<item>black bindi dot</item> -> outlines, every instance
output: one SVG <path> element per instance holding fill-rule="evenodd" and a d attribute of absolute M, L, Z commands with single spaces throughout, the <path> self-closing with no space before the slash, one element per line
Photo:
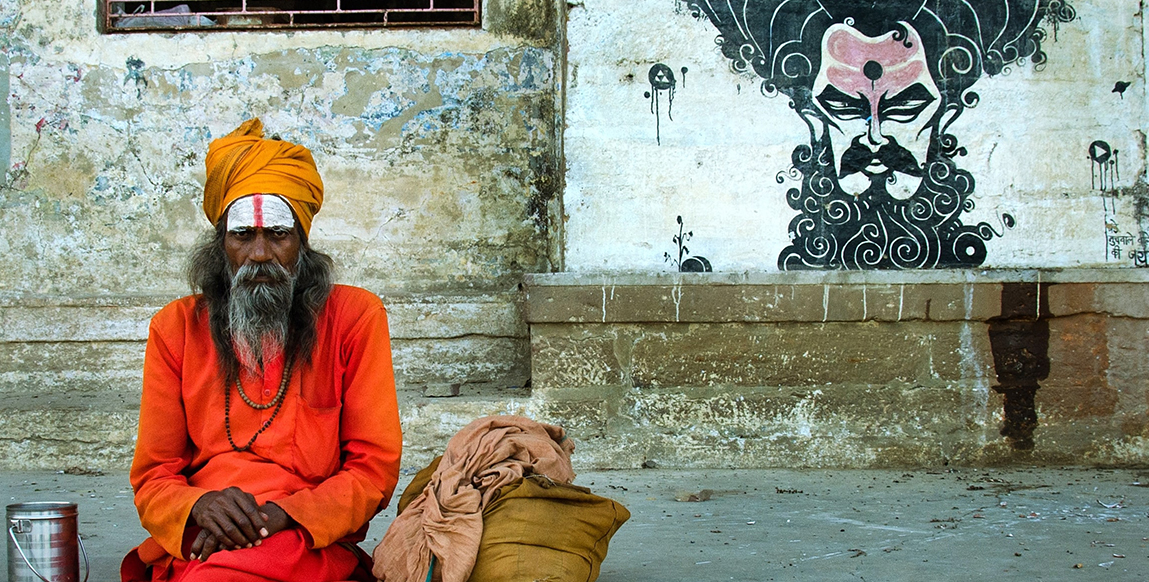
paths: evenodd
<path fill-rule="evenodd" d="M 866 78 L 872 81 L 878 80 L 883 74 L 883 68 L 880 63 L 870 60 L 865 63 L 863 67 L 863 72 Z"/>

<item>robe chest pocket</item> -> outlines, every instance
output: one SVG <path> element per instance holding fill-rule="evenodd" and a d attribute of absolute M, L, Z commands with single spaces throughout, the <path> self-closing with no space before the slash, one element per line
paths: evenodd
<path fill-rule="evenodd" d="M 338 387 L 342 384 L 338 381 L 324 382 L 309 374 L 304 374 L 300 381 L 300 391 L 303 401 L 311 411 L 322 412 L 331 409 L 338 408 L 341 404 L 342 399 Z"/>
<path fill-rule="evenodd" d="M 301 401 L 296 420 L 293 447 L 293 463 L 298 474 L 309 480 L 314 480 L 328 477 L 336 472 L 340 456 L 340 421 L 341 407 L 317 408 L 310 406 L 305 398 Z"/>

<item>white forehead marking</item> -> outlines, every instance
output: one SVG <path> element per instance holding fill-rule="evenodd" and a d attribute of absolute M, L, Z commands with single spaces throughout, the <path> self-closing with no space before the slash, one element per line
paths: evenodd
<path fill-rule="evenodd" d="M 237 200 L 229 207 L 227 228 L 229 231 L 244 228 L 262 228 L 281 227 L 292 228 L 294 224 L 294 216 L 288 203 L 278 195 L 257 193 Z"/>

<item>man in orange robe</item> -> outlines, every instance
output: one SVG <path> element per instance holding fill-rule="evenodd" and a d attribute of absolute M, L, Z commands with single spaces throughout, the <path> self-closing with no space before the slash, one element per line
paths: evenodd
<path fill-rule="evenodd" d="M 278 140 L 264 140 L 259 119 L 252 119 L 231 134 L 210 144 L 203 210 L 216 228 L 193 254 L 188 279 L 201 293 L 171 302 L 153 318 L 149 330 L 137 446 L 130 476 L 141 521 L 151 537 L 128 554 L 121 568 L 122 581 L 162 580 L 195 582 L 371 580 L 369 560 L 354 542 L 364 539 L 369 520 L 388 503 L 397 482 L 401 440 L 386 313 L 378 297 L 363 289 L 331 284 L 331 258 L 310 248 L 307 241 L 312 218 L 322 204 L 323 186 L 308 149 Z"/>

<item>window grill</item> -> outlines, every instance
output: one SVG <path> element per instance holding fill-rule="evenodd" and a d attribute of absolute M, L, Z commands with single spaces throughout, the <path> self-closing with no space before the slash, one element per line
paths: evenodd
<path fill-rule="evenodd" d="M 480 0 L 234 0 L 124 1 L 102 0 L 100 4 L 102 32 L 108 33 L 154 31 L 219 31 L 318 28 L 361 28 L 415 26 L 480 26 Z"/>

